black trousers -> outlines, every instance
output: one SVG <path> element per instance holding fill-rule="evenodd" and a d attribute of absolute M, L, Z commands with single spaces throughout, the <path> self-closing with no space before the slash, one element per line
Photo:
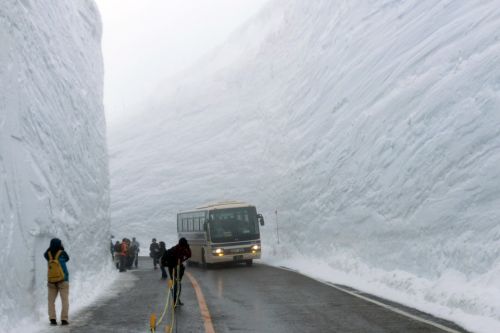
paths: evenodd
<path fill-rule="evenodd" d="M 167 273 L 165 269 L 165 265 L 164 267 L 160 262 L 160 267 L 162 274 L 162 279 L 167 279 L 168 275 L 167 277 Z"/>
<path fill-rule="evenodd" d="M 156 269 L 159 262 L 158 258 L 155 256 L 152 257 L 153 260 L 153 264 L 155 269 Z"/>
<path fill-rule="evenodd" d="M 120 266 L 119 271 L 121 272 L 125 272 L 126 270 L 126 262 L 128 257 L 123 255 L 121 255 L 120 258 Z"/>
<path fill-rule="evenodd" d="M 181 281 L 184 274 L 184 272 L 185 268 L 183 264 L 180 264 L 179 269 L 179 275 L 178 279 L 179 281 L 177 283 L 177 266 L 167 266 L 170 277 L 173 281 L 174 282 L 173 289 L 173 300 L 174 304 L 177 303 L 177 298 L 178 296 L 180 300 L 180 296 L 182 288 Z"/>

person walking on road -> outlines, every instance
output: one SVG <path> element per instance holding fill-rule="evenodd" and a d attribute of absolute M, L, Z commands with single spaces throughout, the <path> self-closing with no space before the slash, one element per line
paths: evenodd
<path fill-rule="evenodd" d="M 191 251 L 188 243 L 186 239 L 183 237 L 179 239 L 178 244 L 171 248 L 167 250 L 164 256 L 168 269 L 170 277 L 174 281 L 173 298 L 174 307 L 178 305 L 184 305 L 180 300 L 181 289 L 181 281 L 184 274 L 185 267 L 182 263 L 191 257 Z"/>
<path fill-rule="evenodd" d="M 154 269 L 157 269 L 158 260 L 159 246 L 157 242 L 156 243 L 156 238 L 154 238 L 153 237 L 152 242 L 150 245 L 150 256 L 153 260 Z"/>
<path fill-rule="evenodd" d="M 60 296 L 62 305 L 61 314 L 61 325 L 68 325 L 69 303 L 69 274 L 66 264 L 69 260 L 69 256 L 64 249 L 61 240 L 57 238 L 52 238 L 49 248 L 45 251 L 44 256 L 48 263 L 48 313 L 51 326 L 52 325 L 57 325 L 55 303 L 58 293 Z"/>
<path fill-rule="evenodd" d="M 158 256 L 159 260 L 159 264 L 162 274 L 162 279 L 167 279 L 168 277 L 165 267 L 167 267 L 166 257 L 165 254 L 167 250 L 166 251 L 166 246 L 164 242 L 160 240 L 159 245 L 159 251 Z"/>

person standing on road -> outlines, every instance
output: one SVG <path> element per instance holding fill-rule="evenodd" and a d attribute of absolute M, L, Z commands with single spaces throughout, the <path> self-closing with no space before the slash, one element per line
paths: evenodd
<path fill-rule="evenodd" d="M 191 257 L 191 251 L 188 243 L 186 239 L 183 237 L 179 239 L 178 244 L 171 248 L 166 251 L 165 255 L 166 261 L 168 268 L 169 274 L 174 283 L 173 298 L 174 307 L 177 305 L 184 305 L 180 300 L 181 289 L 181 281 L 184 274 L 185 267 L 182 263 Z"/>
<path fill-rule="evenodd" d="M 57 238 L 53 238 L 48 249 L 44 252 L 44 257 L 48 262 L 48 313 L 51 326 L 52 325 L 57 325 L 55 303 L 58 293 L 60 296 L 62 305 L 61 314 L 61 325 L 68 325 L 69 301 L 69 275 L 66 264 L 69 260 L 69 256 L 65 251 L 63 246 L 61 240 Z"/>
<path fill-rule="evenodd" d="M 121 249 L 121 245 L 118 239 L 114 245 L 114 262 L 117 270 L 118 268 L 119 270 L 120 263 Z"/>
<path fill-rule="evenodd" d="M 138 258 L 140 250 L 140 244 L 136 239 L 134 236 L 132 239 L 131 245 L 131 249 L 133 253 L 133 264 L 135 267 L 136 269 L 138 266 Z"/>
<path fill-rule="evenodd" d="M 157 269 L 158 260 L 159 246 L 157 242 L 156 243 L 156 238 L 154 238 L 153 237 L 152 242 L 150 245 L 150 256 L 153 260 L 154 269 Z"/>
<path fill-rule="evenodd" d="M 132 244 L 130 240 L 130 239 L 127 238 L 127 243 L 128 247 L 127 252 L 127 256 L 126 265 L 127 269 L 132 269 L 133 264 L 135 257 L 135 249 L 132 248 Z"/>
<path fill-rule="evenodd" d="M 125 272 L 126 270 L 128 255 L 128 246 L 127 239 L 123 237 L 121 245 L 120 262 L 120 266 L 119 271 L 121 272 Z"/>
<path fill-rule="evenodd" d="M 114 259 L 114 247 L 113 240 L 114 236 L 111 236 L 110 241 L 110 247 L 111 257 L 113 261 Z"/>

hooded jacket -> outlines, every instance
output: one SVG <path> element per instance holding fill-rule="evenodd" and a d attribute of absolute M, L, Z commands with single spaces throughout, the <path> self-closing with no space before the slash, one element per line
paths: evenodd
<path fill-rule="evenodd" d="M 49 254 L 48 256 L 49 250 L 54 259 L 56 255 L 59 250 L 63 250 L 59 257 L 59 262 L 64 273 L 65 278 L 64 281 L 68 282 L 69 280 L 69 273 L 66 264 L 67 261 L 69 261 L 69 257 L 67 253 L 66 253 L 62 244 L 61 240 L 57 238 L 53 238 L 50 243 L 50 244 L 49 248 L 45 251 L 44 256 L 44 257 L 48 262 L 49 260 Z"/>
<path fill-rule="evenodd" d="M 175 267 L 178 263 L 182 263 L 191 257 L 191 251 L 189 245 L 185 244 L 185 245 L 178 244 L 173 247 L 167 250 L 167 251 L 164 257 L 165 257 L 165 261 L 167 266 L 171 267 Z"/>

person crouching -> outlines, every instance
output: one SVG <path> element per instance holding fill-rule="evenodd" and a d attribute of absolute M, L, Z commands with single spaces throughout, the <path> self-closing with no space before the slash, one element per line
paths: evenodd
<path fill-rule="evenodd" d="M 178 244 L 169 249 L 165 252 L 164 259 L 167 265 L 170 277 L 173 281 L 173 303 L 175 308 L 178 305 L 184 305 L 180 300 L 180 296 L 182 287 L 181 283 L 185 268 L 183 264 L 185 261 L 191 257 L 191 252 L 190 247 L 186 239 L 183 237 L 179 239 Z"/>

